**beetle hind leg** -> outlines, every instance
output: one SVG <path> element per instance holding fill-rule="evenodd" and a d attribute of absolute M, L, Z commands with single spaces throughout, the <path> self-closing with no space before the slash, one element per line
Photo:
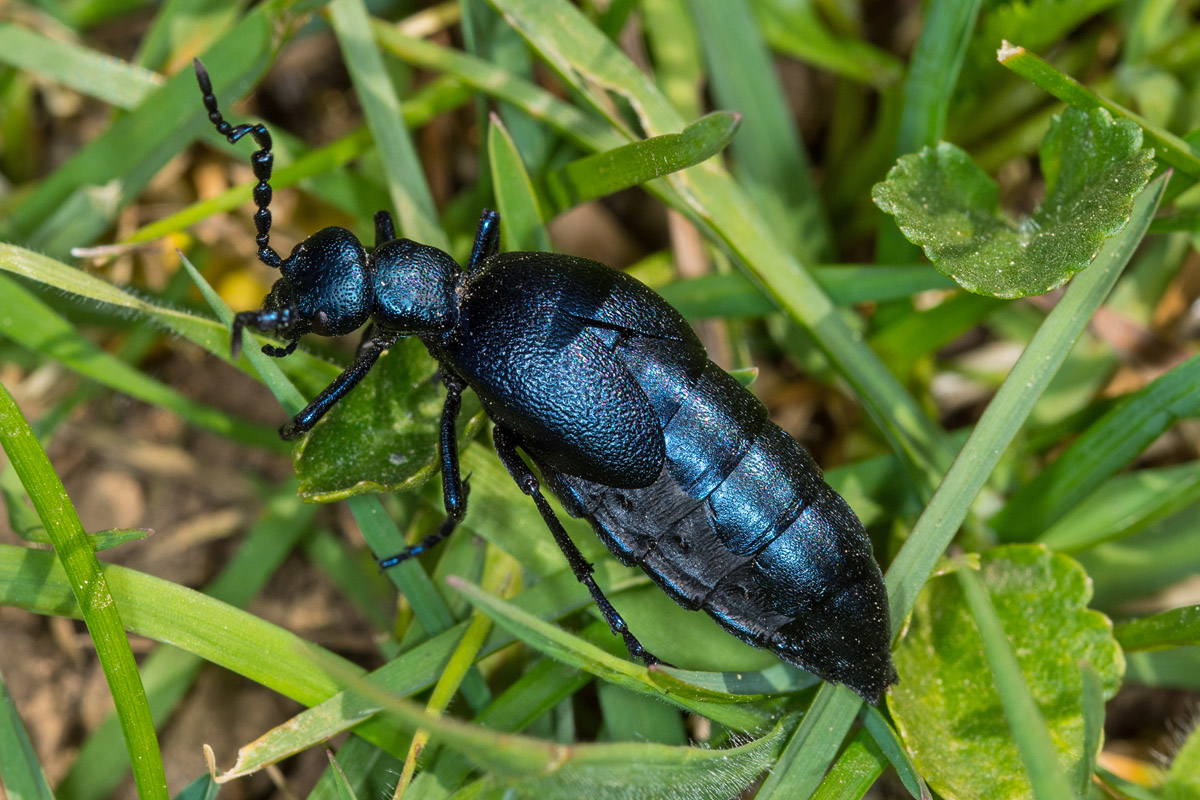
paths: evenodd
<path fill-rule="evenodd" d="M 642 659 L 646 666 L 664 663 L 648 651 L 633 634 L 626 623 L 596 583 L 592 575 L 594 568 L 584 557 L 567 534 L 540 490 L 539 481 L 516 452 L 518 440 L 515 434 L 498 425 L 494 430 L 494 441 L 500 459 L 521 490 L 533 499 L 541 515 L 567 560 L 576 578 L 587 588 L 613 633 L 621 636 L 631 656 Z"/>

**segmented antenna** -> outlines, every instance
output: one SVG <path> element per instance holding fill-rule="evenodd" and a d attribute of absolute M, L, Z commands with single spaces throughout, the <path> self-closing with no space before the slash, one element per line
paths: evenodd
<path fill-rule="evenodd" d="M 271 213 L 268 207 L 272 198 L 272 190 L 269 184 L 273 166 L 272 141 L 270 134 L 262 124 L 243 124 L 235 126 L 225 121 L 218 108 L 217 100 L 213 92 L 209 74 L 199 59 L 194 59 L 194 68 L 209 118 L 218 132 L 226 138 L 230 144 L 235 144 L 248 133 L 260 148 L 251 155 L 252 170 L 259 182 L 253 189 L 253 199 L 258 209 L 254 217 L 259 260 L 271 267 L 280 268 L 283 260 L 269 244 L 269 235 L 272 219 Z"/>

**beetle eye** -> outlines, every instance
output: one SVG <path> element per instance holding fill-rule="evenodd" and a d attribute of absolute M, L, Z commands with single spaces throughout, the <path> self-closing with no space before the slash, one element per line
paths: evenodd
<path fill-rule="evenodd" d="M 327 335 L 329 328 L 329 318 L 327 313 L 323 310 L 319 310 L 314 314 L 313 321 L 313 331 L 319 335 Z"/>

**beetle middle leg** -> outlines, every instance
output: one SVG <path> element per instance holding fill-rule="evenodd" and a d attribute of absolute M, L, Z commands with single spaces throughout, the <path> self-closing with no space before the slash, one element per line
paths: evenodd
<path fill-rule="evenodd" d="M 613 633 L 621 636 L 631 656 L 642 659 L 647 666 L 663 663 L 645 649 L 596 583 L 592 575 L 595 566 L 588 562 L 567 534 L 540 490 L 540 482 L 515 450 L 519 441 L 515 433 L 496 425 L 493 435 L 497 452 L 502 462 L 521 490 L 533 499 L 542 517 L 567 560 L 575 576 L 589 591 Z"/>

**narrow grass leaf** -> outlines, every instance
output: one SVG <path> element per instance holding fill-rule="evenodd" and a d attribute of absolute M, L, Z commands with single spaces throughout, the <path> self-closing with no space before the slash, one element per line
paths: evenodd
<path fill-rule="evenodd" d="M 790 665 L 779 663 L 766 669 L 752 672 L 704 672 L 660 666 L 659 671 L 689 685 L 711 692 L 729 695 L 739 695 L 743 701 L 763 700 L 770 695 L 792 693 L 807 689 L 820 683 L 820 678 Z"/>
<path fill-rule="evenodd" d="M 75 327 L 35 295 L 16 281 L 0 276 L 0 309 L 0 333 L 98 383 L 116 391 L 176 413 L 186 422 L 241 442 L 274 450 L 282 450 L 273 431 L 240 420 L 218 410 L 187 398 L 117 357 L 103 350 L 81 335 Z"/>
<path fill-rule="evenodd" d="M 735 174 L 767 226 L 777 233 L 780 243 L 805 263 L 827 257 L 832 236 L 829 221 L 810 173 L 810 164 L 771 57 L 748 0 L 689 0 L 708 69 L 709 85 L 718 106 L 739 111 L 745 121 L 741 135 L 731 144 Z"/>
<path fill-rule="evenodd" d="M 861 699 L 845 686 L 825 683 L 821 686 L 798 727 L 756 796 L 756 800 L 781 800 L 799 797 L 811 797 L 818 789 L 825 775 L 834 761 L 862 703 Z"/>
<path fill-rule="evenodd" d="M 328 652 L 294 634 L 257 617 L 182 586 L 113 564 L 100 568 L 127 630 L 180 648 L 244 676 L 303 704 L 316 704 L 345 688 L 314 664 L 310 652 Z M 38 613 L 81 618 L 81 614 L 65 572 L 57 564 L 54 554 L 20 547 L 0 546 L 0 602 Z M 357 669 L 347 661 L 346 668 Z"/>
<path fill-rule="evenodd" d="M 1200 149 L 1166 130 L 1153 124 L 1131 111 L 1092 91 L 1025 48 L 1005 42 L 997 53 L 1000 63 L 1071 106 L 1084 111 L 1103 108 L 1116 117 L 1132 121 L 1142 129 L 1147 144 L 1153 147 L 1157 160 L 1178 170 L 1194 180 L 1200 178 Z"/>
<path fill-rule="evenodd" d="M 922 246 L 935 266 L 969 291 L 1005 299 L 1043 293 L 1058 287 L 1093 261 L 1104 241 L 1119 232 L 1129 220 L 1134 198 L 1141 192 L 1154 169 L 1151 150 L 1141 149 L 1142 131 L 1127 120 L 1113 120 L 1103 108 L 1085 112 L 1070 108 L 1053 121 L 1040 150 L 1042 171 L 1046 178 L 1046 198 L 1029 218 L 1014 218 L 998 207 L 998 186 L 959 148 L 946 142 L 903 157 L 871 194 L 877 206 L 892 216 L 909 241 Z"/>
<path fill-rule="evenodd" d="M 174 800 L 215 800 L 219 792 L 219 786 L 209 773 L 205 773 L 188 784 L 185 788 L 175 795 Z"/>
<path fill-rule="evenodd" d="M 1036 538 L 1100 487 L 1102 483 L 1135 458 L 1153 441 L 1179 420 L 1200 415 L 1200 394 L 1194 389 L 1200 382 L 1200 354 L 1171 369 L 1141 389 L 1126 396 L 1073 442 L 1055 461 L 1012 495 L 1004 509 L 992 518 L 991 523 L 1001 537 L 1009 541 L 1027 541 Z"/>
<path fill-rule="evenodd" d="M 837 759 L 817 790 L 812 796 L 812 800 L 861 800 L 889 763 L 877 743 L 865 730 L 860 730 Z"/>
<path fill-rule="evenodd" d="M 926 265 L 817 265 L 811 269 L 813 275 L 835 304 L 843 306 L 905 298 L 922 291 L 955 288 L 952 280 Z M 710 274 L 657 286 L 655 290 L 688 319 L 765 316 L 778 310 L 777 305 L 741 272 Z"/>
<path fill-rule="evenodd" d="M 154 72 L 71 42 L 47 37 L 38 32 L 10 23 L 0 23 L 0 62 L 52 81 L 119 108 L 133 109 L 150 93 L 164 84 L 164 78 Z"/>
<path fill-rule="evenodd" d="M 131 541 L 137 541 L 145 538 L 154 532 L 150 529 L 106 529 L 106 530 L 87 533 L 94 550 L 98 552 L 116 547 Z M 45 528 L 40 526 L 18 533 L 27 541 L 46 544 L 52 544 L 52 540 Z"/>
<path fill-rule="evenodd" d="M 452 75 L 477 91 L 516 106 L 533 118 L 545 122 L 577 146 L 597 151 L 618 147 L 627 142 L 599 118 L 584 112 L 536 85 L 482 59 L 405 34 L 397 27 L 374 20 L 372 29 L 381 46 L 394 56 L 412 65 Z"/>
<path fill-rule="evenodd" d="M 333 0 L 328 7 L 329 19 L 339 43 L 367 123 L 380 154 L 400 229 L 408 238 L 446 250 L 450 243 L 440 224 L 431 194 L 402 114 L 400 103 L 375 42 L 369 14 L 362 0 Z"/>
<path fill-rule="evenodd" d="M 472 616 L 462 638 L 452 654 L 441 676 L 433 688 L 426 709 L 427 713 L 439 715 L 443 714 L 466 677 L 470 672 L 491 629 L 491 619 L 477 610 Z M 417 767 L 417 760 L 422 754 L 429 739 L 429 732 L 423 727 L 414 732 L 413 740 L 395 791 L 398 798 L 410 784 Z M 488 589 L 495 590 L 494 586 Z"/>
<path fill-rule="evenodd" d="M 487 140 L 488 159 L 491 168 L 492 188 L 496 199 L 497 209 L 501 215 L 501 232 L 502 251 L 550 251 L 551 247 L 538 199 L 515 144 L 498 116 L 493 114 L 489 121 Z"/>
<path fill-rule="evenodd" d="M 357 800 L 357 797 L 345 773 L 335 757 L 332 751 L 327 749 L 326 753 L 331 765 L 331 770 L 334 777 L 334 782 L 339 800 Z"/>
<path fill-rule="evenodd" d="M 1129 226 L 1106 244 L 1094 266 L 1075 279 L 1053 311 L 1047 317 L 991 402 L 886 574 L 893 631 L 899 632 L 918 594 L 966 516 L 971 504 L 1093 313 L 1104 300 L 1147 230 L 1165 189 L 1165 178 L 1154 180 L 1137 199 Z M 860 703 L 851 692 L 841 697 L 830 687 L 821 687 L 812 709 L 783 753 L 780 764 L 763 786 L 773 792 L 762 797 L 795 797 L 813 793 L 837 746 L 813 744 L 815 732 L 844 736 Z"/>
<path fill-rule="evenodd" d="M 816 6 L 811 3 L 795 3 L 784 0 L 757 0 L 751 4 L 764 35 L 772 49 L 843 77 L 878 88 L 883 88 L 894 84 L 904 75 L 905 65 L 893 54 L 859 39 L 834 33 L 823 20 Z"/>
<path fill-rule="evenodd" d="M 1194 462 L 1167 467 L 1149 468 L 1115 476 L 1105 481 L 1089 496 L 1069 511 L 1036 540 L 1058 551 L 1078 551 L 1105 542 L 1135 534 L 1155 523 L 1185 509 L 1200 504 L 1200 463 Z"/>
<path fill-rule="evenodd" d="M 1022 674 L 1022 669 L 1013 651 L 1000 618 L 984 586 L 969 568 L 959 568 L 955 574 L 981 640 L 983 653 L 989 668 L 1015 744 L 1027 773 L 1028 784 L 1015 790 L 1010 785 L 1020 774 L 1009 770 L 1007 776 L 992 772 L 983 776 L 987 786 L 986 791 L 994 797 L 1022 797 L 1032 787 L 1033 797 L 1045 800 L 1073 797 L 1072 788 L 1056 757 L 1059 751 L 1052 741 L 1051 734 Z M 996 750 L 990 747 L 987 760 L 995 759 Z M 1060 646 L 1058 637 L 1046 640 Z"/>
<path fill-rule="evenodd" d="M 1114 633 L 1122 648 L 1128 651 L 1153 650 L 1200 645 L 1200 605 L 1191 605 L 1172 609 L 1149 616 L 1121 623 L 1116 626 Z"/>
<path fill-rule="evenodd" d="M 545 178 L 548 194 L 554 203 L 555 214 L 591 200 L 656 179 L 704 161 L 720 152 L 733 140 L 741 119 L 740 113 L 720 111 L 703 116 L 676 134 L 664 134 L 578 159 L 548 174 Z"/>
<path fill-rule="evenodd" d="M 409 727 L 429 728 L 435 738 L 465 754 L 475 764 L 522 793 L 547 798 L 624 798 L 631 784 L 649 796 L 668 798 L 726 797 L 740 790 L 769 766 L 791 719 L 784 718 L 761 738 L 735 748 L 717 750 L 646 743 L 626 744 L 577 744 L 567 749 L 558 744 L 507 733 L 500 733 L 447 718 L 427 714 L 413 703 L 393 697 L 369 682 L 361 682 L 358 689 Z"/>
<path fill-rule="evenodd" d="M 19 800 L 54 800 L 55 796 L 49 785 L 47 778 L 6 684 L 0 674 L 0 781 L 10 796 Z"/>
<path fill-rule="evenodd" d="M 144 315 L 223 360 L 230 361 L 228 324 L 155 303 L 136 296 L 99 278 L 27 249 L 0 242 L 0 269 L 38 282 L 87 302 L 99 303 Z M 339 373 L 337 368 L 323 360 L 303 352 L 296 352 L 281 366 L 293 379 L 325 384 Z M 256 353 L 257 348 L 247 348 L 247 358 Z M 234 365 L 244 368 L 245 362 L 240 361 Z"/>
<path fill-rule="evenodd" d="M 896 771 L 902 783 L 911 796 L 917 800 L 930 800 L 931 795 L 916 767 L 913 763 L 899 735 L 878 709 L 864 705 L 861 714 L 865 729 Z"/>
<path fill-rule="evenodd" d="M 686 687 L 665 676 L 650 676 L 650 670 L 611 654 L 506 602 L 482 592 L 479 588 L 452 576 L 447 582 L 467 596 L 470 601 L 521 640 L 556 659 L 576 667 L 629 690 L 653 696 L 741 730 L 761 729 L 766 717 L 754 709 L 729 704 L 737 698 L 705 692 L 703 699 L 695 699 L 699 690 L 695 687 Z"/>
<path fill-rule="evenodd" d="M 1081 700 L 1083 731 L 1082 756 L 1075 770 L 1077 794 L 1080 798 L 1088 797 L 1103 742 L 1106 707 L 1104 682 L 1098 672 L 1085 660 L 1079 664 L 1082 685 Z"/>
<path fill-rule="evenodd" d="M 352 692 L 341 692 L 328 697 L 239 750 L 236 764 L 223 775 L 223 780 L 249 774 L 354 727 L 359 735 L 382 744 L 389 741 L 388 726 L 372 718 L 382 706 Z M 444 632 L 434 636 L 370 674 L 370 682 L 395 696 L 406 697 L 433 685 L 462 636 L 467 624 L 463 622 Z M 567 569 L 558 575 L 545 580 L 513 599 L 512 603 L 544 618 L 553 619 L 578 610 L 591 602 L 588 592 Z M 598 564 L 596 576 L 612 594 L 626 588 L 616 570 Z M 507 631 L 494 630 L 479 654 L 486 657 L 515 640 Z M 407 747 L 405 741 L 397 756 L 402 758 Z"/>
<path fill-rule="evenodd" d="M 148 800 L 167 797 L 166 783 L 160 751 L 145 693 L 122 622 L 122 618 L 96 556 L 66 492 L 42 448 L 6 388 L 0 385 L 0 441 L 52 540 L 59 561 L 69 579 L 70 589 L 77 601 L 93 642 L 118 713 L 139 794 Z"/>

